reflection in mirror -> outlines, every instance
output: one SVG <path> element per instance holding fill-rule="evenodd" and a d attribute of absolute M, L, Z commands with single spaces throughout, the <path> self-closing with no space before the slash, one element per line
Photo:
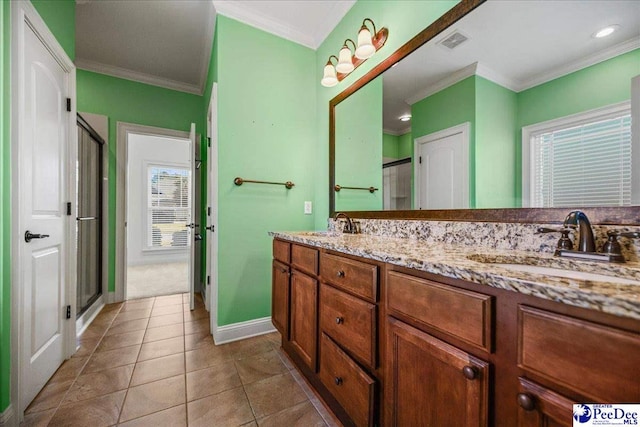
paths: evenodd
<path fill-rule="evenodd" d="M 383 188 L 378 194 L 356 191 L 335 193 L 335 211 L 346 210 L 621 206 L 640 205 L 640 161 L 640 138 L 631 132 L 631 104 L 640 104 L 640 1 L 488 1 L 335 106 L 335 184 Z M 392 178 L 384 164 L 409 159 L 409 180 L 395 189 L 399 177 Z M 616 31 L 599 39 L 595 33 L 613 23 Z M 405 115 L 412 115 L 409 122 L 399 121 Z M 392 203 L 391 190 L 397 196 Z"/>

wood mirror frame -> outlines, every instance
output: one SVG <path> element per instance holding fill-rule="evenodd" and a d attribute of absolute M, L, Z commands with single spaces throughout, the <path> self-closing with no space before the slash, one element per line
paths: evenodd
<path fill-rule="evenodd" d="M 352 218 L 380 219 L 431 220 L 530 223 L 561 223 L 568 212 L 572 210 L 583 210 L 594 224 L 640 225 L 640 205 L 630 207 L 587 207 L 565 208 L 506 208 L 482 209 L 415 210 L 345 211 Z M 329 101 L 329 208 L 331 217 L 335 216 L 335 107 L 344 100 L 398 62 L 435 37 L 451 25 L 472 11 L 487 0 L 463 0 L 423 30 L 342 92 Z"/>

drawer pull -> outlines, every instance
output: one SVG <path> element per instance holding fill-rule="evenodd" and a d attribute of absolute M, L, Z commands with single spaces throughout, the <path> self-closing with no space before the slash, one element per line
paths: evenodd
<path fill-rule="evenodd" d="M 468 365 L 463 367 L 462 372 L 465 378 L 469 380 L 473 380 L 477 378 L 477 372 L 475 368 L 471 366 Z"/>
<path fill-rule="evenodd" d="M 517 396 L 517 401 L 519 406 L 523 408 L 524 410 L 529 411 L 533 410 L 535 407 L 535 403 L 534 398 L 529 395 L 525 393 L 519 393 Z"/>
<path fill-rule="evenodd" d="M 334 381 L 337 386 L 338 386 L 342 385 L 343 381 L 341 377 L 335 377 Z"/>
<path fill-rule="evenodd" d="M 337 273 L 337 277 L 342 278 L 346 277 L 345 276 L 345 272 L 341 270 L 340 269 Z"/>
<path fill-rule="evenodd" d="M 287 273 L 287 270 L 284 268 L 280 268 L 280 271 L 283 273 Z"/>
<path fill-rule="evenodd" d="M 336 320 L 336 324 L 343 324 L 344 322 L 344 318 L 342 317 L 336 317 L 335 322 Z"/>

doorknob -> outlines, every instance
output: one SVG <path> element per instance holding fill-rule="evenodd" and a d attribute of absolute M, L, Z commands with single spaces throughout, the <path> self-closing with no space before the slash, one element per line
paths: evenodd
<path fill-rule="evenodd" d="M 51 237 L 47 234 L 37 234 L 31 233 L 28 229 L 25 233 L 24 237 L 26 242 L 28 243 L 33 239 L 41 239 Z"/>

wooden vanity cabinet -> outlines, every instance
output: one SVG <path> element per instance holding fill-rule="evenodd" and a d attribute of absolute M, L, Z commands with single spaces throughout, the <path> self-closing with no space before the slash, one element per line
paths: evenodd
<path fill-rule="evenodd" d="M 275 328 L 279 331 L 283 338 L 288 339 L 289 333 L 289 320 L 290 270 L 289 266 L 274 259 L 272 263 L 272 322 Z"/>

